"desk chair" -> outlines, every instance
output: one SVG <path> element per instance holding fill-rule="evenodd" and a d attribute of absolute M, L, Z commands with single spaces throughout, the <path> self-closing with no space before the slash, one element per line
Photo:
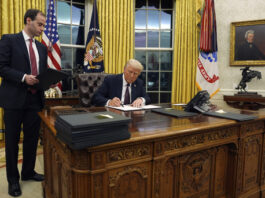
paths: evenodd
<path fill-rule="evenodd" d="M 89 107 L 93 105 L 91 105 L 91 100 L 93 95 L 98 88 L 100 87 L 103 82 L 105 77 L 110 74 L 100 73 L 85 73 L 83 74 L 78 74 L 76 78 L 77 84 L 78 85 L 79 99 L 81 106 L 85 107 Z"/>

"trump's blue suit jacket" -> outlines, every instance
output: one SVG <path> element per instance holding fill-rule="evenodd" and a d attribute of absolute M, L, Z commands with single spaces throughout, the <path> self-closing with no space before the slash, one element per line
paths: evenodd
<path fill-rule="evenodd" d="M 17 34 L 13 34 L 3 35 L 0 44 L 0 75 L 2 78 L 2 82 L 0 88 L 0 106 L 4 108 L 14 109 L 18 109 L 22 108 L 25 103 L 27 93 L 29 86 L 24 82 L 20 82 L 25 74 L 31 74 L 31 69 L 29 57 L 27 48 L 22 32 Z M 45 46 L 36 40 L 36 45 L 39 55 L 39 73 L 45 72 L 47 68 L 47 50 Z M 40 90 L 41 103 L 42 101 L 41 108 L 44 104 L 44 92 Z"/>
<path fill-rule="evenodd" d="M 122 74 L 117 74 L 119 75 L 110 75 L 106 77 L 105 78 L 101 87 L 97 90 L 92 98 L 92 105 L 99 106 L 104 106 L 107 102 L 109 99 L 113 99 L 114 97 L 118 97 L 120 100 L 121 98 L 123 81 Z M 146 104 L 150 104 L 152 102 L 151 101 L 148 95 L 146 94 L 142 80 L 138 78 L 131 86 L 131 100 L 132 102 L 139 97 L 141 97 L 145 98 L 146 102 Z"/>

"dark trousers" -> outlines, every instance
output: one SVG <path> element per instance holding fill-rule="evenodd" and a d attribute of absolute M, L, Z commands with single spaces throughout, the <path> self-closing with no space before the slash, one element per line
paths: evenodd
<path fill-rule="evenodd" d="M 23 158 L 22 169 L 21 173 L 22 177 L 29 177 L 35 174 L 34 170 L 35 166 L 37 145 L 38 143 L 40 124 L 41 120 L 37 113 L 40 111 L 40 99 L 39 94 L 34 94 L 28 93 L 26 103 L 22 109 L 4 109 L 5 135 L 6 169 L 7 175 L 7 179 L 9 183 L 13 183 L 18 182 L 20 177 L 19 172 L 17 167 L 18 157 L 18 145 L 20 137 L 21 128 L 23 125 L 23 135 L 24 133 L 23 142 Z"/>

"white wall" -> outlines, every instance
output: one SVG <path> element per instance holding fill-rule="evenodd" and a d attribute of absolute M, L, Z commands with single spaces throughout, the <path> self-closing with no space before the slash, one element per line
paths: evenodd
<path fill-rule="evenodd" d="M 241 78 L 240 66 L 235 66 L 231 67 L 229 64 L 230 52 L 230 26 L 231 22 L 235 22 L 244 21 L 265 19 L 265 0 L 215 0 L 215 6 L 217 25 L 218 52 L 218 61 L 220 81 L 220 92 L 212 99 L 222 99 L 224 95 L 231 95 L 239 90 L 234 90 L 234 86 L 238 84 Z M 258 66 L 254 67 L 249 68 L 255 70 L 262 72 L 262 80 L 253 79 L 250 83 L 247 84 L 248 88 L 247 87 L 248 91 L 256 91 L 264 96 L 265 96 L 265 66 Z"/>

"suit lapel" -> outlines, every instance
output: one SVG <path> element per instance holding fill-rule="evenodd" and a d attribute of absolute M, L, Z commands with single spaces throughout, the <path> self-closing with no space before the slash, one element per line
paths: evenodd
<path fill-rule="evenodd" d="M 39 73 L 42 73 L 43 69 L 44 69 L 42 64 L 40 64 L 44 62 L 42 60 L 44 59 L 43 55 L 44 57 L 44 53 L 42 53 L 40 44 L 36 39 L 35 41 L 39 56 Z"/>
<path fill-rule="evenodd" d="M 137 88 L 137 82 L 136 84 L 137 79 L 133 84 L 132 82 L 131 89 L 131 98 L 132 102 L 131 100 L 132 103 L 136 98 L 136 93 L 135 95 Z"/>
<path fill-rule="evenodd" d="M 21 32 L 17 34 L 17 39 L 18 45 L 21 49 L 21 50 L 23 53 L 27 61 L 27 64 L 31 72 L 31 69 L 29 57 L 28 50 L 23 36 L 22 32 Z M 39 73 L 41 73 L 42 72 L 44 68 L 42 64 L 40 63 L 44 62 L 41 60 L 44 60 L 44 53 L 42 53 L 40 44 L 36 39 L 35 41 L 39 56 Z"/>
<path fill-rule="evenodd" d="M 29 68 L 30 66 L 30 64 L 28 52 L 24 38 L 22 32 L 21 32 L 17 34 L 17 39 L 18 47 L 22 49 L 21 50 L 23 53 L 27 61 Z"/>
<path fill-rule="evenodd" d="M 123 82 L 122 75 L 123 74 L 119 75 L 117 81 L 118 79 L 117 85 L 121 84 L 119 85 L 122 85 L 118 87 L 117 90 L 117 96 L 119 96 L 120 100 L 122 98 L 122 94 Z"/>

